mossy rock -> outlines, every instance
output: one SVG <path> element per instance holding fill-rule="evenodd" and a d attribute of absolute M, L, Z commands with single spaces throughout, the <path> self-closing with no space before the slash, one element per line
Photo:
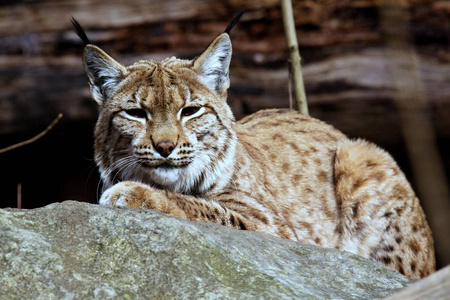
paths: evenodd
<path fill-rule="evenodd" d="M 379 264 L 348 253 L 293 242 L 255 232 L 239 231 L 216 225 L 181 220 L 152 210 L 137 210 L 113 208 L 71 201 L 67 201 L 31 210 L 0 209 L 0 299 L 136 299 L 140 298 L 189 299 L 294 299 L 378 299 L 393 294 L 413 281 Z"/>

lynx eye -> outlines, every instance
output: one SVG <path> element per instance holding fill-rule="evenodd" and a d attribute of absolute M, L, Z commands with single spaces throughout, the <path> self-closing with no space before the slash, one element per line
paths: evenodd
<path fill-rule="evenodd" d="M 132 117 L 139 118 L 146 118 L 147 116 L 147 114 L 145 110 L 141 109 L 129 109 L 124 111 L 125 113 Z"/>
<path fill-rule="evenodd" d="M 193 115 L 194 114 L 200 110 L 200 107 L 189 106 L 191 107 L 186 107 L 182 109 L 181 114 L 182 117 L 189 116 Z"/>

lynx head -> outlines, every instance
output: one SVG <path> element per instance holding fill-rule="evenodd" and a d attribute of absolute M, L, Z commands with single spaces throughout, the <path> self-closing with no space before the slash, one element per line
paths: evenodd
<path fill-rule="evenodd" d="M 93 99 L 98 103 L 100 110 L 95 132 L 95 158 L 100 170 L 105 189 L 119 181 L 132 180 L 147 183 L 155 187 L 182 193 L 199 194 L 226 184 L 232 171 L 236 140 L 236 135 L 233 129 L 234 118 L 230 109 L 226 102 L 229 79 L 228 73 L 232 50 L 229 34 L 229 29 L 218 36 L 200 56 L 193 60 L 183 60 L 173 57 L 160 61 L 140 61 L 130 66 L 124 66 L 95 45 L 91 45 L 80 25 L 74 20 L 74 25 L 86 45 L 83 59 Z"/>

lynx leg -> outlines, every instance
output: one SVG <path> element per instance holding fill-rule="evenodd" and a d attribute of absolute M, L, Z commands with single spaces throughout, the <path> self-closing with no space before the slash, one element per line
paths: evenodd
<path fill-rule="evenodd" d="M 130 181 L 123 181 L 106 190 L 101 197 L 99 204 L 106 205 L 124 207 L 153 209 L 158 210 L 169 215 L 188 220 L 215 223 L 234 228 L 245 230 L 256 230 L 274 234 L 274 232 L 272 224 L 266 224 L 260 219 L 245 214 L 245 211 L 239 212 L 229 208 L 225 204 L 229 202 L 235 202 L 243 198 L 234 199 L 239 195 L 223 194 L 228 196 L 223 197 L 217 196 L 219 202 L 212 199 L 203 198 L 175 193 L 165 190 L 156 189 L 142 183 Z M 252 214 L 258 216 L 257 211 Z"/>
<path fill-rule="evenodd" d="M 415 278 L 425 277 L 435 270 L 435 261 L 432 234 L 418 200 L 406 178 L 390 155 L 373 144 L 360 140 L 344 142 L 338 146 L 335 164 L 335 185 L 340 217 L 340 223 L 336 229 L 340 237 L 337 248 L 351 252 L 383 263 L 407 276 Z"/>

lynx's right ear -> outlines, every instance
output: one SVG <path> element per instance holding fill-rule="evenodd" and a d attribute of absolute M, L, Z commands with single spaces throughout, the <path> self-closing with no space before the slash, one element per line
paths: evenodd
<path fill-rule="evenodd" d="M 124 66 L 115 60 L 98 47 L 91 44 L 82 26 L 72 17 L 72 23 L 75 28 L 77 34 L 84 43 L 85 47 L 83 59 L 85 70 L 88 76 L 91 89 L 91 93 L 95 101 L 101 106 L 112 94 L 115 90 L 117 86 L 127 74 L 128 72 Z"/>
<path fill-rule="evenodd" d="M 116 89 L 118 85 L 125 77 L 128 73 L 127 69 L 120 63 L 111 57 L 99 48 L 93 45 L 88 45 L 85 47 L 83 60 L 86 72 L 88 76 L 91 89 L 91 93 L 95 101 L 101 106 L 113 93 Z"/>

